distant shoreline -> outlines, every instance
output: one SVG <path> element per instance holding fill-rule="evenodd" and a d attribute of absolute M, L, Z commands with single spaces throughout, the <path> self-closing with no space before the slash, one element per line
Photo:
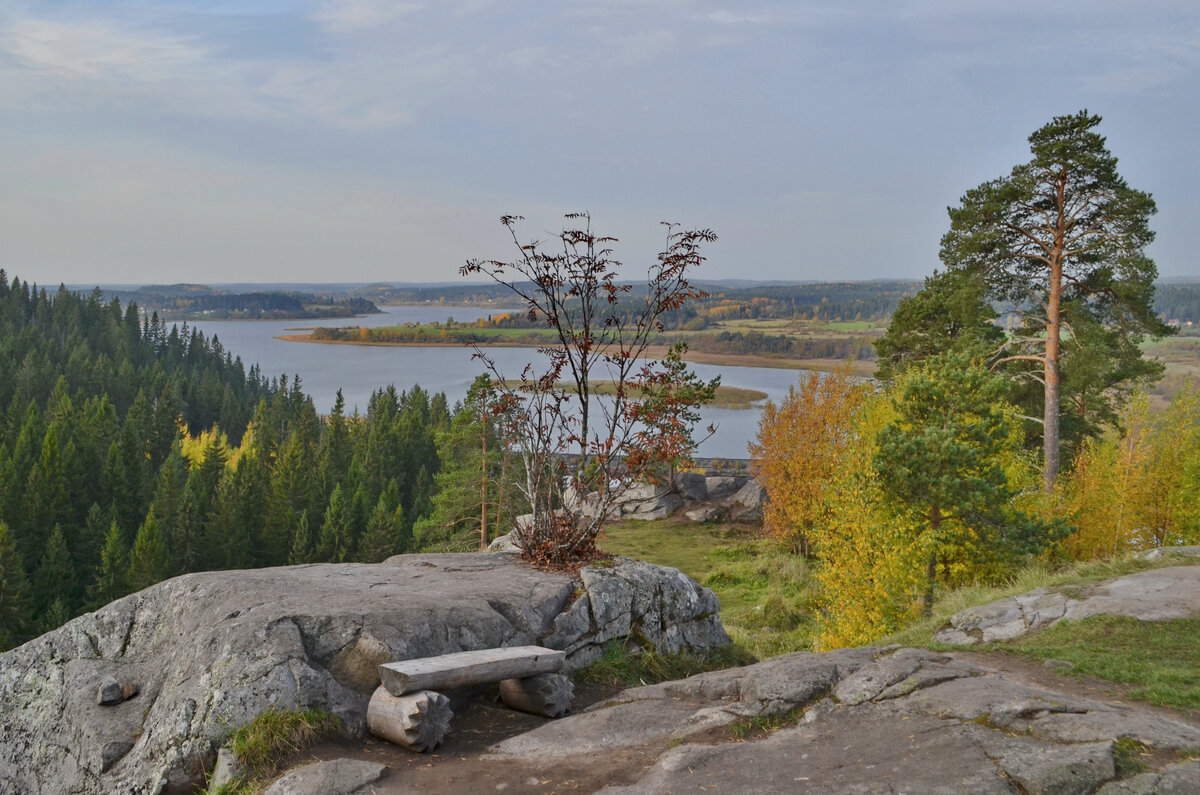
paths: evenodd
<path fill-rule="evenodd" d="M 833 371 L 843 366 L 845 361 L 838 359 L 786 359 L 746 354 L 725 354 L 694 351 L 689 350 L 683 357 L 685 361 L 718 366 L 747 367 L 763 367 L 781 369 Z M 377 347 L 470 347 L 458 342 L 443 343 L 425 342 L 416 343 L 349 340 L 315 339 L 311 334 L 285 334 L 273 338 L 289 342 Z M 852 365 L 853 375 L 871 377 L 875 370 L 875 362 L 865 360 L 855 360 Z M 653 345 L 646 349 L 647 357 L 660 358 L 666 355 L 669 349 L 666 345 Z M 480 343 L 481 348 L 497 347 L 526 348 L 532 349 L 536 347 L 528 344 L 496 343 Z"/>

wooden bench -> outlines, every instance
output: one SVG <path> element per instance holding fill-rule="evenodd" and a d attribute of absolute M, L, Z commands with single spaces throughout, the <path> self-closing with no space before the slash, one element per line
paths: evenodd
<path fill-rule="evenodd" d="M 560 671 L 565 661 L 566 653 L 533 645 L 461 652 L 388 663 L 379 666 L 381 684 L 370 700 L 367 713 L 368 730 L 374 735 L 419 752 L 430 752 L 440 745 L 446 734 L 453 714 L 447 697 L 437 690 L 499 682 L 501 698 L 511 708 L 553 718 L 568 713 L 574 686 Z"/>

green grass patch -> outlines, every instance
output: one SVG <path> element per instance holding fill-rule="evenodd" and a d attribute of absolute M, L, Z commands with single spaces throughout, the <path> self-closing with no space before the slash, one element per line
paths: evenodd
<path fill-rule="evenodd" d="M 760 658 L 798 650 L 811 650 L 814 635 L 815 587 L 805 560 L 766 538 L 728 524 L 675 523 L 667 520 L 651 522 L 625 522 L 607 527 L 599 545 L 606 551 L 680 569 L 716 593 L 722 605 L 721 620 L 734 642 L 749 655 Z"/>
<path fill-rule="evenodd" d="M 287 758 L 336 733 L 341 724 L 337 717 L 323 710 L 312 709 L 301 711 L 286 711 L 268 710 L 233 733 L 228 742 L 243 772 L 239 777 L 215 790 L 213 795 L 236 795 L 258 791 L 262 784 L 274 777 L 279 771 L 279 764 Z"/>
<path fill-rule="evenodd" d="M 678 569 L 698 580 L 705 576 L 712 566 L 710 555 L 718 549 L 727 546 L 742 537 L 739 529 L 727 524 L 676 523 L 669 520 L 629 521 L 606 525 L 597 543 L 604 551 Z"/>
<path fill-rule="evenodd" d="M 1124 737 L 1114 740 L 1113 757 L 1118 779 L 1138 774 L 1147 770 L 1148 766 L 1143 757 L 1148 749 L 1144 744 L 1131 738 Z"/>
<path fill-rule="evenodd" d="M 744 741 L 750 739 L 757 739 L 772 734 L 780 729 L 795 723 L 803 712 L 802 708 L 787 712 L 766 716 L 761 715 L 740 719 L 730 724 L 729 731 L 732 738 L 738 741 Z"/>
<path fill-rule="evenodd" d="M 736 645 L 723 648 L 706 655 L 684 654 L 659 654 L 655 652 L 643 652 L 633 644 L 615 640 L 606 644 L 602 657 L 579 671 L 578 675 L 584 680 L 612 686 L 625 687 L 643 685 L 686 678 L 700 673 L 749 664 L 756 661 Z"/>
<path fill-rule="evenodd" d="M 1067 675 L 1084 674 L 1135 686 L 1129 696 L 1155 705 L 1185 709 L 1200 709 L 1200 617 L 1159 622 L 1146 622 L 1129 617 L 1105 615 L 1092 617 L 1077 621 L 1060 621 L 1049 629 L 995 646 L 1023 653 L 1038 659 L 1061 659 L 1075 663 Z"/>

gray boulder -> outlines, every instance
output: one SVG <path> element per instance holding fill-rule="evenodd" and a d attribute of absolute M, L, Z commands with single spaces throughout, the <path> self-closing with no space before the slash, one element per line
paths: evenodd
<path fill-rule="evenodd" d="M 1062 619 L 1079 619 L 1099 615 L 1122 615 L 1149 621 L 1160 621 L 1200 615 L 1200 566 L 1176 566 L 1131 574 L 1102 582 L 1071 595 L 1051 589 L 1041 588 L 1016 596 L 960 611 L 950 619 L 950 625 L 935 633 L 935 641 L 953 645 L 966 645 L 1014 638 L 1031 631 L 1047 628 Z"/>
<path fill-rule="evenodd" d="M 371 785 L 379 781 L 388 768 L 383 764 L 344 758 L 313 763 L 294 769 L 278 779 L 263 791 L 263 795 L 351 795 L 375 791 Z"/>
<path fill-rule="evenodd" d="M 685 500 L 689 502 L 702 502 L 708 499 L 707 479 L 703 474 L 695 472 L 680 472 L 675 475 L 674 483 L 676 492 Z"/>
<path fill-rule="evenodd" d="M 731 518 L 736 521 L 760 521 L 763 517 L 763 508 L 766 497 L 765 488 L 756 480 L 750 479 L 729 499 Z"/>
<path fill-rule="evenodd" d="M 363 734 L 368 696 L 378 684 L 378 663 L 480 648 L 535 644 L 570 650 L 569 667 L 593 660 L 605 640 L 637 631 L 639 642 L 666 651 L 704 651 L 729 641 L 719 621 L 717 598 L 677 571 L 624 560 L 597 571 L 585 567 L 583 578 L 534 570 L 513 555 L 473 554 L 398 556 L 380 564 L 330 564 L 191 574 L 169 580 L 80 617 L 49 634 L 0 655 L 0 703 L 6 706 L 0 734 L 0 792 L 156 793 L 193 791 L 213 764 L 217 749 L 232 731 L 267 710 L 322 708 L 340 717 L 348 734 Z M 137 685 L 138 694 L 108 707 L 97 704 L 98 687 L 108 679 Z"/>
<path fill-rule="evenodd" d="M 745 483 L 745 478 L 739 478 L 728 476 L 711 476 L 706 478 L 706 490 L 709 500 L 717 501 L 722 500 L 733 495 Z"/>

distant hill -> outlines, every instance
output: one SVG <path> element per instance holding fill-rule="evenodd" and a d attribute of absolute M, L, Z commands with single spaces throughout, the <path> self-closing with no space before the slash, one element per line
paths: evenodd
<path fill-rule="evenodd" d="M 302 319 L 355 316 L 380 312 L 379 308 L 370 300 L 345 294 L 290 291 L 267 291 L 239 292 L 196 284 L 175 284 L 171 285 L 149 285 L 131 289 L 110 289 L 104 291 L 106 300 L 117 298 L 124 303 L 136 303 L 141 310 L 157 314 L 164 320 L 226 319 Z"/>

